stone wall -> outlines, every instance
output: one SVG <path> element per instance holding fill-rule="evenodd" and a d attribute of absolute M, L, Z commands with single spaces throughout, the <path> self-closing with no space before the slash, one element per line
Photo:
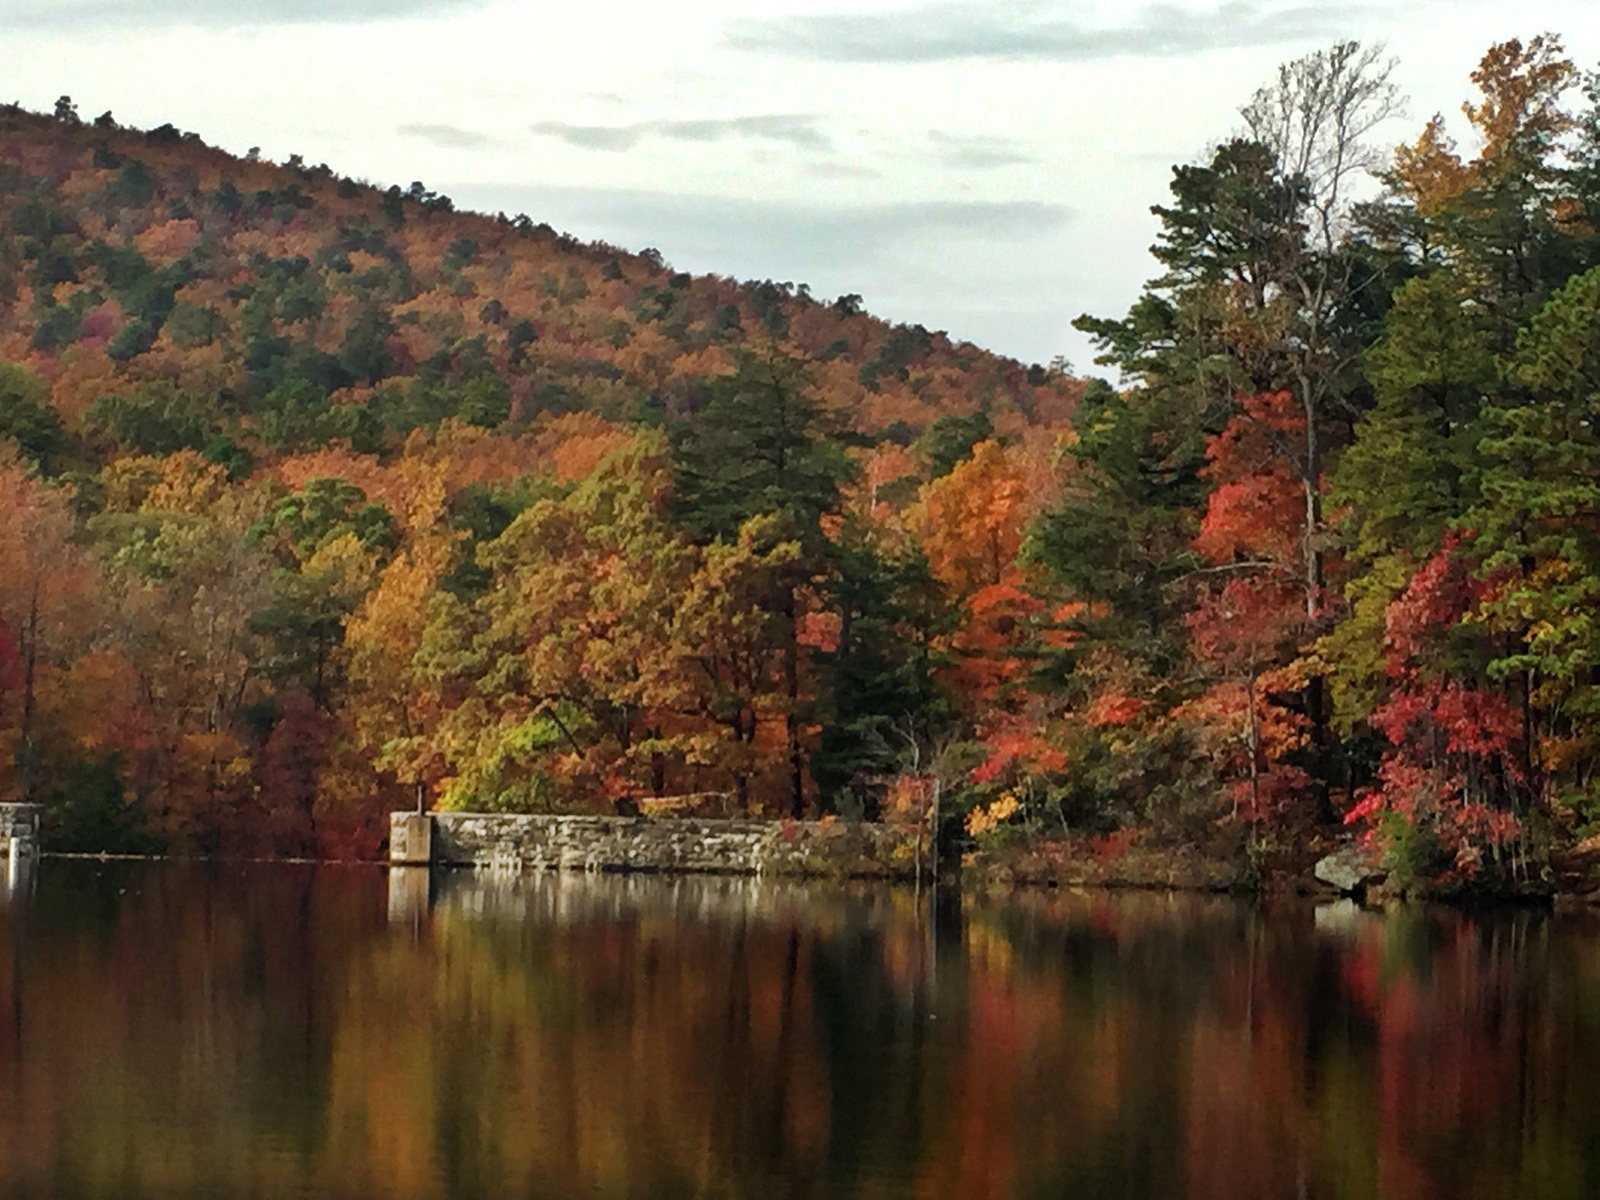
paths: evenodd
<path fill-rule="evenodd" d="M 914 830 L 864 823 L 672 818 L 434 813 L 431 854 L 434 863 L 524 869 L 739 874 L 841 878 L 910 878 L 917 870 L 917 838 Z M 395 822 L 411 814 L 393 814 Z"/>
<path fill-rule="evenodd" d="M 10 839 L 15 838 L 21 841 L 25 850 L 31 852 L 38 850 L 44 806 L 36 804 L 0 803 L 0 855 L 5 852 Z"/>

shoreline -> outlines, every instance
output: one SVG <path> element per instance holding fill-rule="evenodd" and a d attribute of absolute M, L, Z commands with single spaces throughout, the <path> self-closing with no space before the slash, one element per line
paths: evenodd
<path fill-rule="evenodd" d="M 1310 872 L 1278 872 L 1267 878 L 1251 878 L 1257 867 L 1249 860 L 1204 855 L 1188 847 L 1169 851 L 1144 851 L 1108 861 L 1091 855 L 1050 856 L 1046 865 L 1035 847 L 976 853 L 917 884 L 911 875 L 892 877 L 826 873 L 805 876 L 687 869 L 606 867 L 589 868 L 527 866 L 517 874 L 567 873 L 672 878 L 780 878 L 790 883 L 871 882 L 896 887 L 951 888 L 973 894 L 1069 891 L 1209 895 L 1264 901 L 1292 898 L 1323 902 L 1351 899 L 1366 908 L 1437 904 L 1460 908 L 1543 908 L 1555 911 L 1587 911 L 1600 908 L 1600 890 L 1561 888 L 1550 884 L 1433 886 L 1423 883 L 1400 887 L 1379 883 L 1348 891 L 1320 881 Z M 118 862 L 220 867 L 277 865 L 346 868 L 419 869 L 383 860 L 163 855 L 40 851 L 39 860 L 109 863 Z M 445 873 L 496 871 L 493 867 L 437 862 L 423 869 Z"/>

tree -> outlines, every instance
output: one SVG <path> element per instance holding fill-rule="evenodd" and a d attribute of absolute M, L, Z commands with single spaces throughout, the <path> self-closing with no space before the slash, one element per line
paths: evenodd
<path fill-rule="evenodd" d="M 58 415 L 48 402 L 49 388 L 46 384 L 24 368 L 0 362 L 0 438 L 13 440 L 21 452 L 48 475 L 58 470 L 68 443 Z"/>
<path fill-rule="evenodd" d="M 12 733 L 11 773 L 16 794 L 25 803 L 39 800 L 44 784 L 44 749 L 39 707 L 39 686 L 42 673 L 66 667 L 96 615 L 88 597 L 90 579 L 87 560 L 73 538 L 74 527 L 71 492 L 46 484 L 11 452 L 0 446 L 0 620 L 7 631 L 10 687 L 17 700 L 8 706 Z"/>
<path fill-rule="evenodd" d="M 705 405 L 671 434 L 675 489 L 674 514 L 692 539 L 740 547 L 767 560 L 770 592 L 750 599 L 776 617 L 781 628 L 774 633 L 784 647 L 784 671 L 789 699 L 785 718 L 790 761 L 790 811 L 798 818 L 805 804 L 801 696 L 802 650 L 798 638 L 802 589 L 827 573 L 831 550 L 821 519 L 838 508 L 841 486 L 851 467 L 817 404 L 807 394 L 803 371 L 793 358 L 747 354 L 739 356 L 736 372 L 708 383 Z M 760 521 L 760 539 L 775 547 L 793 541 L 800 549 L 798 555 L 770 558 L 777 551 L 749 542 L 750 523 Z"/>
<path fill-rule="evenodd" d="M 818 784 L 823 808 L 837 810 L 848 796 L 867 819 L 877 818 L 882 781 L 898 773 L 910 751 L 933 743 L 950 723 L 951 705 L 935 674 L 951 662 L 940 643 L 954 628 L 954 614 L 946 593 L 917 547 L 899 553 L 887 548 L 864 521 L 850 520 L 841 531 L 824 611 L 818 611 L 818 657 L 826 684 L 817 749 L 810 759 L 810 773 Z M 837 617 L 836 632 L 820 618 Z"/>
<path fill-rule="evenodd" d="M 837 509 L 840 485 L 850 471 L 834 429 L 809 394 L 803 368 L 794 358 L 745 352 L 738 357 L 736 371 L 708 382 L 703 406 L 671 433 L 671 449 L 675 485 L 674 514 L 690 536 L 700 541 L 736 539 L 739 530 L 751 517 L 779 515 L 812 549 L 819 543 L 821 516 Z"/>
<path fill-rule="evenodd" d="M 1497 654 L 1479 646 L 1480 662 L 1465 685 L 1502 687 L 1522 710 L 1521 769 L 1536 790 L 1539 731 L 1571 764 L 1586 736 L 1565 707 L 1566 688 L 1578 678 L 1566 649 L 1545 659 L 1534 647 L 1545 629 L 1573 628 L 1561 614 L 1581 611 L 1588 570 L 1584 563 L 1582 380 L 1555 365 L 1582 361 L 1587 290 L 1571 273 L 1592 255 L 1593 235 L 1570 218 L 1583 207 L 1582 137 L 1568 138 L 1583 125 L 1561 106 L 1574 72 L 1554 38 L 1491 47 L 1473 77 L 1484 99 L 1463 108 L 1482 139 L 1482 150 L 1470 161 L 1457 154 L 1437 116 L 1416 143 L 1398 152 L 1383 217 L 1370 225 L 1415 276 L 1396 290 L 1380 342 L 1366 358 L 1377 404 L 1361 423 L 1334 477 L 1333 502 L 1341 509 L 1355 573 L 1346 589 L 1351 615 L 1323 641 L 1318 658 L 1330 666 L 1342 723 L 1353 728 L 1383 711 L 1398 688 L 1390 672 L 1388 615 L 1417 573 L 1452 536 L 1468 535 L 1461 554 L 1492 583 L 1488 598 L 1470 610 L 1509 645 Z M 1557 303 L 1551 290 L 1567 278 L 1572 290 Z M 1481 673 L 1489 659 L 1499 660 L 1492 681 Z"/>
<path fill-rule="evenodd" d="M 330 708 L 339 677 L 345 625 L 376 580 L 377 572 L 399 540 L 395 519 L 383 505 L 369 502 L 361 488 L 344 480 L 323 478 L 310 480 L 303 489 L 279 500 L 249 531 L 250 542 L 275 548 L 280 565 L 273 575 L 273 599 L 251 617 L 250 630 L 268 640 L 273 652 L 260 667 L 271 679 L 296 682 L 324 709 Z"/>
<path fill-rule="evenodd" d="M 204 403 L 164 382 L 141 385 L 130 395 L 105 395 L 97 399 L 88 409 L 87 420 L 101 428 L 120 444 L 146 455 L 165 456 L 184 449 L 199 450 L 206 447 L 219 430 L 215 406 Z"/>
<path fill-rule="evenodd" d="M 1526 772 L 1548 767 L 1545 799 L 1559 798 L 1590 808 L 1600 799 L 1587 759 L 1600 745 L 1600 697 L 1594 672 L 1600 663 L 1600 636 L 1591 617 L 1600 601 L 1600 440 L 1593 418 L 1600 400 L 1600 270 L 1599 266 L 1569 280 L 1524 329 L 1510 371 L 1513 381 L 1531 392 L 1530 402 L 1493 405 L 1484 414 L 1482 501 L 1469 518 L 1477 536 L 1471 541 L 1488 588 L 1479 609 L 1483 620 L 1506 640 L 1486 668 L 1489 677 L 1520 694 Z M 1541 762 L 1532 757 L 1542 741 Z"/>
<path fill-rule="evenodd" d="M 1149 660 L 1158 674 L 1175 668 L 1184 650 L 1181 605 L 1173 586 L 1199 563 L 1192 544 L 1207 486 L 1202 477 L 1205 444 L 1192 429 L 1169 426 L 1161 392 L 1139 388 L 1120 394 L 1101 382 L 1088 389 L 1073 419 L 1076 438 L 1065 450 L 1071 466 L 1063 482 L 1061 499 L 1038 517 L 1029 530 L 1025 554 L 1047 571 L 1051 581 L 1076 608 L 1073 622 L 1091 643 L 1112 645 Z"/>
<path fill-rule="evenodd" d="M 1390 77 L 1398 62 L 1384 59 L 1382 46 L 1366 47 L 1350 40 L 1280 66 L 1276 80 L 1258 90 L 1241 112 L 1251 138 L 1272 152 L 1283 175 L 1303 182 L 1311 231 L 1324 255 L 1333 256 L 1350 213 L 1350 186 L 1353 178 L 1377 172 L 1383 165 L 1382 155 L 1367 140 L 1382 123 L 1403 113 L 1404 101 Z"/>
<path fill-rule="evenodd" d="M 1173 206 L 1153 209 L 1162 221 L 1161 239 L 1151 251 L 1167 269 L 1121 322 L 1081 318 L 1077 325 L 1098 338 L 1105 356 L 1161 395 L 1172 419 L 1191 439 L 1219 432 L 1235 412 L 1251 413 L 1246 398 L 1281 393 L 1291 395 L 1302 413 L 1296 429 L 1262 425 L 1285 469 L 1298 484 L 1303 510 L 1299 549 L 1302 602 L 1309 622 L 1326 621 L 1324 489 L 1329 448 L 1343 443 L 1362 404 L 1361 357 L 1376 336 L 1368 297 L 1382 270 L 1368 247 L 1352 240 L 1351 177 L 1374 161 L 1364 139 L 1399 107 L 1398 96 L 1379 53 L 1347 42 L 1290 64 L 1242 110 L 1250 136 L 1222 144 L 1206 166 L 1174 168 Z M 1319 750 L 1328 741 L 1324 679 L 1315 673 L 1305 683 L 1305 705 Z"/>
<path fill-rule="evenodd" d="M 464 601 L 444 594 L 430 602 L 427 625 L 417 640 L 410 668 L 416 686 L 443 710 L 430 730 L 420 721 L 385 748 L 385 755 L 419 781 L 436 768 L 445 805 L 547 808 L 587 795 L 617 798 L 663 787 L 669 760 L 721 765 L 704 735 L 706 681 L 701 675 L 701 645 L 693 639 L 699 596 L 692 582 L 698 554 L 667 521 L 668 472 L 657 439 L 643 437 L 611 455 L 571 493 L 539 497 L 476 553 L 492 584 Z"/>

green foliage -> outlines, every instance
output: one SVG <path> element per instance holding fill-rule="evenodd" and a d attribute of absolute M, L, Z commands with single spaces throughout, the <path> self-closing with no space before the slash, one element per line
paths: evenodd
<path fill-rule="evenodd" d="M 374 418 L 388 428 L 403 434 L 414 429 L 436 430 L 443 421 L 453 418 L 487 429 L 496 428 L 510 416 L 511 390 L 505 380 L 490 371 L 485 371 L 460 384 L 439 373 L 418 374 L 404 392 L 396 388 L 383 389 L 372 399 L 371 408 Z"/>
<path fill-rule="evenodd" d="M 1494 623 L 1521 636 L 1488 669 L 1499 679 L 1544 679 L 1545 698 L 1567 718 L 1586 724 L 1600 719 L 1600 698 L 1593 673 L 1600 667 L 1600 630 L 1592 616 L 1600 606 L 1600 437 L 1594 418 L 1600 407 L 1600 267 L 1567 281 L 1523 330 L 1507 376 L 1532 392 L 1532 402 L 1498 405 L 1485 412 L 1483 503 L 1471 516 L 1486 573 L 1505 579 L 1485 609 Z"/>
<path fill-rule="evenodd" d="M 459 270 L 474 263 L 477 259 L 479 250 L 477 241 L 469 237 L 462 237 L 451 243 L 441 261 L 441 266 L 448 270 Z"/>
<path fill-rule="evenodd" d="M 127 346 L 142 345 L 146 350 L 159 333 L 176 305 L 176 292 L 193 278 L 194 264 L 188 260 L 181 260 L 167 267 L 153 268 L 135 245 L 112 246 L 99 244 L 93 256 L 107 283 L 130 318 L 114 346 L 121 342 Z M 114 358 L 132 358 L 143 349 L 121 354 L 108 350 Z"/>
<path fill-rule="evenodd" d="M 39 314 L 38 323 L 30 343 L 32 348 L 49 351 L 57 351 L 77 340 L 82 322 L 82 315 L 77 306 L 72 304 L 62 305 L 51 302 Z"/>
<path fill-rule="evenodd" d="M 263 442 L 276 449 L 290 451 L 320 446 L 336 439 L 347 439 L 358 452 L 373 453 L 382 447 L 381 417 L 367 406 L 356 404 L 333 404 L 325 391 L 310 379 L 298 376 L 274 388 L 257 403 L 253 416 L 256 429 Z"/>
<path fill-rule="evenodd" d="M 109 395 L 100 397 L 89 407 L 87 418 L 121 445 L 148 455 L 166 456 L 184 449 L 203 450 L 219 432 L 217 407 L 204 403 L 166 383 L 140 384 L 129 396 Z"/>
<path fill-rule="evenodd" d="M 1294 219 L 1304 200 L 1304 181 L 1285 178 L 1273 150 L 1258 142 L 1235 138 L 1217 147 L 1209 164 L 1175 166 L 1170 187 L 1174 203 L 1151 208 L 1162 224 L 1161 238 L 1151 253 L 1169 272 L 1157 286 L 1176 288 L 1239 279 L 1251 286 L 1263 286 L 1274 270 L 1300 253 L 1301 229 Z"/>
<path fill-rule="evenodd" d="M 215 309 L 186 302 L 178 302 L 167 320 L 165 328 L 168 335 L 180 349 L 195 350 L 211 344 L 225 331 L 226 323 Z"/>
<path fill-rule="evenodd" d="M 344 626 L 366 593 L 364 582 L 351 579 L 337 567 L 309 573 L 283 568 L 272 573 L 272 602 L 249 617 L 247 629 L 266 642 L 269 651 L 255 667 L 262 676 L 286 688 L 303 690 L 318 707 L 326 710 L 341 679 L 340 663 L 335 658 L 344 638 Z"/>
<path fill-rule="evenodd" d="M 0 437 L 14 441 L 24 456 L 35 462 L 44 473 L 51 474 L 57 470 L 67 445 L 66 436 L 56 411 L 49 403 L 49 386 L 24 368 L 0 362 Z"/>
<path fill-rule="evenodd" d="M 803 367 L 794 359 L 743 354 L 735 372 L 709 382 L 703 407 L 671 432 L 671 445 L 677 488 L 674 509 L 683 526 L 694 538 L 733 540 L 746 522 L 757 515 L 781 515 L 793 531 L 815 540 L 821 516 L 836 506 L 842 482 L 850 475 L 850 465 L 837 441 L 829 440 L 821 408 L 807 396 Z"/>
<path fill-rule="evenodd" d="M 555 498 L 564 494 L 564 489 L 547 477 L 524 476 L 506 485 L 490 487 L 480 483 L 474 483 L 450 499 L 450 525 L 465 534 L 461 560 L 441 586 L 461 600 L 468 601 L 485 593 L 493 583 L 493 573 L 477 561 L 476 547 L 496 540 L 520 514 L 540 498 Z"/>
<path fill-rule="evenodd" d="M 45 811 L 41 837 L 44 849 L 57 853 L 96 853 L 159 854 L 166 848 L 162 840 L 148 830 L 146 814 L 136 797 L 129 794 L 123 778 L 122 764 L 118 755 L 72 758 L 59 773 L 58 782 L 44 797 Z"/>
<path fill-rule="evenodd" d="M 916 448 L 929 457 L 932 478 L 937 479 L 949 474 L 960 463 L 970 457 L 973 449 L 977 444 L 988 439 L 993 434 L 993 424 L 987 412 L 980 411 L 969 416 L 945 415 L 933 422 L 916 443 Z"/>
<path fill-rule="evenodd" d="M 504 422 L 510 415 L 511 395 L 509 385 L 499 376 L 485 371 L 467 382 L 460 390 L 456 403 L 456 415 L 467 423 L 487 429 L 494 429 Z"/>
<path fill-rule="evenodd" d="M 1377 406 L 1360 422 L 1333 478 L 1333 504 L 1350 512 L 1354 554 L 1363 561 L 1402 551 L 1423 559 L 1433 550 L 1446 527 L 1474 504 L 1482 463 L 1478 448 L 1484 432 L 1478 419 L 1485 397 L 1496 389 L 1499 373 L 1490 335 L 1451 274 L 1440 273 L 1405 284 L 1396 294 L 1385 324 L 1384 339 L 1368 354 L 1368 374 L 1377 393 Z"/>
<path fill-rule="evenodd" d="M 1080 601 L 1104 604 L 1104 616 L 1081 619 L 1093 636 L 1139 647 L 1169 666 L 1187 634 L 1176 617 L 1172 585 L 1198 565 L 1191 543 L 1197 529 L 1196 510 L 1206 493 L 1201 443 L 1192 429 L 1171 430 L 1163 423 L 1170 417 L 1154 392 L 1141 390 L 1120 395 L 1102 383 L 1087 390 L 1074 421 L 1080 436 L 1069 452 L 1080 468 L 1060 503 L 1034 523 L 1025 551 Z"/>
<path fill-rule="evenodd" d="M 873 358 L 863 365 L 859 373 L 860 381 L 871 389 L 877 390 L 880 378 L 886 375 L 907 378 L 910 367 L 924 359 L 933 347 L 933 334 L 920 325 L 897 325 L 893 327 Z"/>
<path fill-rule="evenodd" d="M 107 356 L 118 362 L 126 362 L 143 354 L 152 348 L 159 333 L 157 326 L 148 320 L 138 317 L 131 317 L 107 346 Z"/>
<path fill-rule="evenodd" d="M 288 547 L 299 560 L 309 559 L 319 549 L 345 534 L 353 534 L 362 546 L 369 549 L 392 550 L 398 542 L 398 529 L 393 516 L 382 504 L 368 501 L 363 489 L 343 479 L 319 478 L 308 482 L 303 489 L 280 499 L 261 520 L 252 526 L 249 537 L 254 541 L 277 540 Z"/>
<path fill-rule="evenodd" d="M 248 478 L 254 470 L 254 457 L 250 451 L 231 438 L 224 435 L 218 435 L 209 440 L 202 450 L 202 454 L 207 460 L 225 468 L 231 479 L 235 481 Z"/>
<path fill-rule="evenodd" d="M 105 199 L 109 205 L 119 208 L 139 208 L 149 203 L 154 197 L 157 185 L 144 163 L 136 159 L 128 159 L 122 165 L 116 177 L 105 190 Z"/>
<path fill-rule="evenodd" d="M 1392 813 L 1386 815 L 1382 827 L 1385 848 L 1381 864 L 1395 885 L 1404 886 L 1435 878 L 1450 865 L 1450 855 L 1439 837 L 1435 822 L 1429 819 L 1411 821 Z"/>
<path fill-rule="evenodd" d="M 948 655 L 936 649 L 939 638 L 956 628 L 956 616 L 920 554 L 899 562 L 882 556 L 865 529 L 847 529 L 834 555 L 835 572 L 830 591 L 831 608 L 841 616 L 837 649 L 821 657 L 828 674 L 828 700 L 822 709 L 818 750 L 811 757 L 810 770 L 821 791 L 824 809 L 854 806 L 866 819 L 875 819 L 881 781 L 906 767 L 911 748 L 935 743 L 953 723 L 953 708 L 934 679 L 937 669 L 950 665 Z"/>
<path fill-rule="evenodd" d="M 376 301 L 368 301 L 358 311 L 355 317 L 348 325 L 338 352 L 338 363 L 353 379 L 373 383 L 383 378 L 391 368 L 392 362 L 387 341 L 395 329 L 388 310 Z"/>
<path fill-rule="evenodd" d="M 15 233 L 29 241 L 34 257 L 62 235 L 72 232 L 72 224 L 48 191 L 41 189 L 25 199 L 12 210 L 9 224 Z"/>

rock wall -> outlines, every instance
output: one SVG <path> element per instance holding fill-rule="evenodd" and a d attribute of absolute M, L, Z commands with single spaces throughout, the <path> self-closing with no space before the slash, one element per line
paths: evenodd
<path fill-rule="evenodd" d="M 774 875 L 835 878 L 910 878 L 917 871 L 917 838 L 914 830 L 862 823 L 771 821 L 717 819 L 434 813 L 431 860 L 440 864 L 526 869 Z M 410 814 L 393 814 L 396 821 Z"/>
<path fill-rule="evenodd" d="M 16 838 L 22 842 L 27 852 L 38 851 L 43 811 L 43 805 L 32 804 L 6 803 L 0 805 L 0 855 L 5 852 L 9 839 Z"/>

